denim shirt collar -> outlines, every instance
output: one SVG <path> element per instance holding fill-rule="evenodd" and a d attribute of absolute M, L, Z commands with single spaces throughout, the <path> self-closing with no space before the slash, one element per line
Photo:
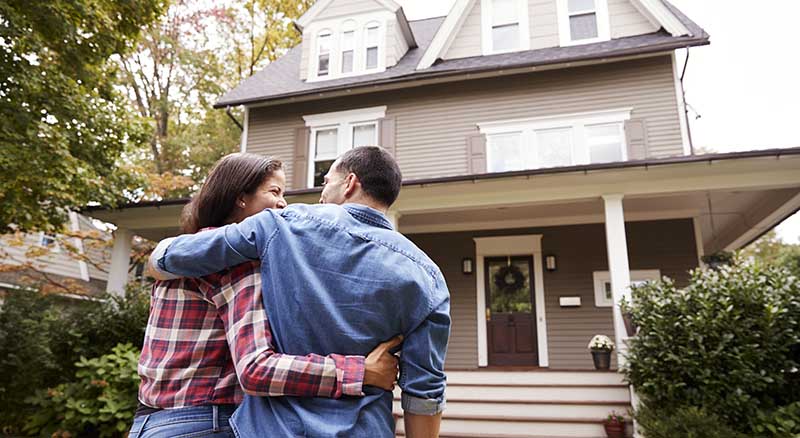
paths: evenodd
<path fill-rule="evenodd" d="M 391 230 L 394 229 L 391 223 L 384 214 L 370 207 L 360 204 L 348 203 L 341 206 L 357 220 L 363 223 L 374 226 Z"/>

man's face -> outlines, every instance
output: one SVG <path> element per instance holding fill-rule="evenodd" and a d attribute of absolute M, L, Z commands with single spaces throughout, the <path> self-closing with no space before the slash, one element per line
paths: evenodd
<path fill-rule="evenodd" d="M 346 175 L 338 170 L 339 161 L 338 160 L 332 164 L 332 165 L 327 173 L 324 177 L 324 183 L 320 201 L 323 204 L 327 203 L 340 205 L 346 202 L 345 192 L 347 185 L 347 180 Z"/>

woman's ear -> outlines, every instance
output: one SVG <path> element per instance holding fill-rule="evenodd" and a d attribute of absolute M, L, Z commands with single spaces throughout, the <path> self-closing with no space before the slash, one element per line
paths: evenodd
<path fill-rule="evenodd" d="M 247 203 L 245 199 L 245 195 L 243 194 L 239 196 L 236 201 L 236 207 L 240 208 L 244 208 L 246 207 Z"/>

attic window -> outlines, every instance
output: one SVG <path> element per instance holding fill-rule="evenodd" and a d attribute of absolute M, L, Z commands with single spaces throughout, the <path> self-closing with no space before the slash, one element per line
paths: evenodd
<path fill-rule="evenodd" d="M 377 23 L 373 23 L 366 26 L 366 37 L 365 41 L 366 53 L 365 52 L 366 60 L 366 70 L 373 70 L 378 68 L 379 50 L 379 27 Z"/>
<path fill-rule="evenodd" d="M 343 74 L 352 73 L 354 70 L 354 66 L 355 30 L 347 30 L 342 33 L 342 57 L 341 61 L 342 71 Z"/>
<path fill-rule="evenodd" d="M 482 43 L 484 55 L 510 52 L 529 49 L 528 0 L 482 0 L 481 5 L 482 35 Z"/>
<path fill-rule="evenodd" d="M 562 45 L 571 45 L 610 40 L 610 34 L 608 20 L 607 0 L 559 0 L 560 30 Z"/>
<path fill-rule="evenodd" d="M 332 34 L 328 31 L 324 31 L 319 34 L 317 42 L 318 58 L 318 76 L 328 76 L 330 69 L 330 54 Z"/>

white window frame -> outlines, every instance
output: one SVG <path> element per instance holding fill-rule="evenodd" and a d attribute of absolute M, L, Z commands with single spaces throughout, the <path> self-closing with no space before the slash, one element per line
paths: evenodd
<path fill-rule="evenodd" d="M 492 32 L 493 26 L 493 0 L 481 0 L 482 53 L 484 56 L 488 55 L 521 51 L 530 50 L 530 33 L 528 0 L 517 0 L 517 11 L 519 19 L 519 31 L 520 39 L 518 48 L 496 52 L 493 48 L 493 36 Z"/>
<path fill-rule="evenodd" d="M 335 71 L 336 66 L 334 65 L 335 51 L 337 48 L 335 33 L 331 30 L 326 28 L 317 32 L 314 40 L 315 54 L 313 58 L 315 76 L 322 78 L 329 78 L 331 74 Z M 330 44 L 329 42 L 328 55 L 329 59 L 328 64 L 328 69 L 325 75 L 321 77 L 319 68 L 320 66 L 320 57 L 322 54 L 320 48 L 320 39 L 325 36 L 329 38 Z"/>
<path fill-rule="evenodd" d="M 388 25 L 392 20 L 396 20 L 396 16 L 388 11 L 382 11 L 365 14 L 315 22 L 304 31 L 304 42 L 313 37 L 314 41 L 311 49 L 307 82 L 311 83 L 368 74 L 380 73 L 386 70 L 387 31 Z M 366 28 L 377 24 L 378 30 L 378 68 L 366 70 Z M 324 76 L 319 76 L 319 50 L 318 37 L 326 31 L 331 31 L 330 65 L 328 74 Z M 349 73 L 342 73 L 342 64 L 343 34 L 348 31 L 354 31 L 354 54 L 353 71 Z"/>
<path fill-rule="evenodd" d="M 570 25 L 570 17 L 573 15 L 580 15 L 581 13 L 570 14 L 569 9 L 568 0 L 557 0 L 557 10 L 559 29 L 560 46 L 572 46 L 607 41 L 611 40 L 610 33 L 610 22 L 608 8 L 608 0 L 595 0 L 595 10 L 597 25 L 597 32 L 598 36 L 596 38 L 576 40 L 572 40 Z"/>
<path fill-rule="evenodd" d="M 569 128 L 573 130 L 572 152 L 573 162 L 569 165 L 584 165 L 590 163 L 590 154 L 586 130 L 587 126 L 619 123 L 622 153 L 622 161 L 628 161 L 628 146 L 624 131 L 624 122 L 630 119 L 633 108 L 623 108 L 611 110 L 551 116 L 535 118 L 488 122 L 478 124 L 480 133 L 486 135 L 487 141 L 486 153 L 487 167 L 488 172 L 504 171 L 490 168 L 492 161 L 492 150 L 491 139 L 492 135 L 505 134 L 521 132 L 523 144 L 528 146 L 525 168 L 535 169 L 540 168 L 536 157 L 538 149 L 536 131 L 561 128 Z"/>
<path fill-rule="evenodd" d="M 610 284 L 611 280 L 609 271 L 594 271 L 593 276 L 595 307 L 613 307 L 613 297 L 609 299 L 605 294 L 605 285 Z M 661 278 L 661 273 L 659 269 L 652 269 L 648 270 L 630 270 L 631 284 L 648 281 L 659 281 Z"/>
<path fill-rule="evenodd" d="M 316 135 L 319 130 L 338 128 L 337 145 L 337 156 L 351 149 L 353 140 L 353 131 L 356 126 L 375 125 L 375 135 L 374 144 L 379 145 L 380 127 L 380 120 L 386 117 L 386 106 L 381 106 L 359 109 L 303 116 L 307 127 L 311 129 L 308 148 L 309 160 L 307 187 L 314 188 L 314 174 L 316 159 L 315 155 L 316 143 Z"/>
<path fill-rule="evenodd" d="M 38 246 L 44 248 L 48 249 L 52 253 L 61 253 L 61 246 L 57 239 L 58 238 L 54 235 L 43 232 L 40 232 L 38 242 L 37 241 Z M 45 243 L 45 239 L 48 239 L 53 242 L 49 245 Z"/>

